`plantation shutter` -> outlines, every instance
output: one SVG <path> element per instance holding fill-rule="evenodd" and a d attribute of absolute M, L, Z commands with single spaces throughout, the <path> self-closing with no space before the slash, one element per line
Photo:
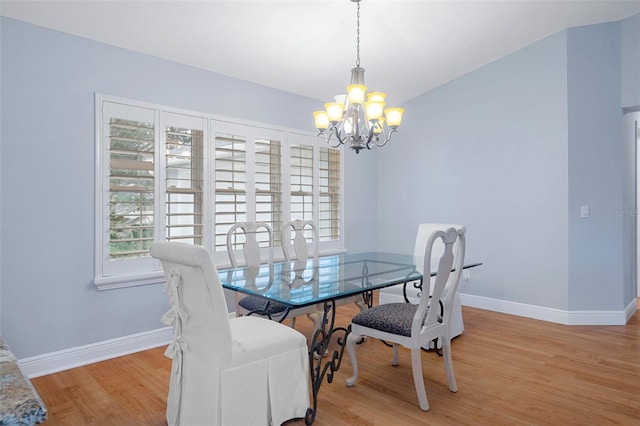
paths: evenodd
<path fill-rule="evenodd" d="M 255 139 L 255 173 L 255 221 L 268 224 L 272 228 L 274 235 L 274 244 L 279 246 L 283 221 L 283 213 L 282 150 L 281 141 L 261 138 Z M 268 241 L 268 236 L 265 231 L 261 231 L 263 235 L 257 235 L 258 241 Z"/>
<path fill-rule="evenodd" d="M 228 262 L 226 240 L 228 231 L 235 223 L 252 221 L 269 224 L 274 232 L 274 243 L 279 246 L 283 224 L 291 220 L 315 221 L 319 231 L 322 252 L 331 253 L 344 250 L 343 227 L 342 151 L 316 145 L 317 140 L 313 134 L 249 122 L 96 94 L 96 158 L 95 203 L 96 219 L 95 284 L 100 290 L 163 282 L 161 263 L 148 255 L 152 242 L 166 240 L 201 245 L 207 248 L 220 265 Z M 257 238 L 263 248 L 267 234 L 261 231 Z"/>
<path fill-rule="evenodd" d="M 201 118 L 167 114 L 165 120 L 165 145 L 166 219 L 166 237 L 167 241 L 181 242 L 199 245 L 203 245 L 204 226 L 203 198 L 204 160 L 204 122 Z"/>
<path fill-rule="evenodd" d="M 291 220 L 313 220 L 313 147 L 309 145 L 291 143 L 290 148 L 290 210 Z"/>
<path fill-rule="evenodd" d="M 226 238 L 228 232 L 235 222 L 247 222 L 247 184 L 246 161 L 247 151 L 246 134 L 241 132 L 228 133 L 216 130 L 215 139 L 215 251 L 226 251 Z"/>
<path fill-rule="evenodd" d="M 338 240 L 340 237 L 340 187 L 341 177 L 340 173 L 341 167 L 340 160 L 341 150 L 325 147 L 320 147 L 319 174 L 319 237 L 320 241 Z"/>
<path fill-rule="evenodd" d="M 154 238 L 154 190 L 155 182 L 154 161 L 155 129 L 153 112 L 132 108 L 130 112 L 117 107 L 108 110 L 105 119 L 107 128 L 104 134 L 107 140 L 109 164 L 108 172 L 109 190 L 109 260 L 115 260 L 148 257 L 149 248 Z M 132 118 L 140 115 L 140 119 Z"/>

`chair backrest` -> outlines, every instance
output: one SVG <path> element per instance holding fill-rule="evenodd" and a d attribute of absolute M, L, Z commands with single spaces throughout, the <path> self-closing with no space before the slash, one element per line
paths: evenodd
<path fill-rule="evenodd" d="M 282 238 L 281 238 L 284 257 L 288 261 L 292 260 L 294 256 L 296 260 L 306 262 L 309 258 L 309 244 L 312 244 L 312 256 L 317 259 L 319 251 L 318 231 L 315 224 L 311 221 L 294 220 L 286 223 L 282 230 Z M 309 241 L 305 235 L 305 230 L 311 230 L 313 238 Z"/>
<path fill-rule="evenodd" d="M 202 347 L 203 352 L 211 352 L 211 356 L 222 361 L 230 359 L 231 333 L 228 314 L 228 309 L 217 269 L 213 263 L 207 250 L 203 247 L 184 243 L 156 242 L 151 247 L 150 252 L 152 257 L 160 260 L 165 274 L 167 290 L 171 307 L 176 316 L 176 323 L 181 329 L 179 338 L 187 343 L 191 352 L 196 352 Z"/>
<path fill-rule="evenodd" d="M 446 230 L 452 227 L 466 234 L 466 227 L 458 224 L 430 223 L 421 223 L 418 228 L 414 250 L 414 258 L 419 272 L 423 272 L 421 269 L 425 250 L 428 239 L 432 232 L 439 230 Z M 444 251 L 445 246 L 441 240 L 437 239 L 434 243 L 431 253 L 432 261 L 439 258 Z M 458 283 L 450 282 L 445 288 L 445 294 L 444 298 L 453 297 L 457 289 Z M 459 249 L 457 240 L 453 247 L 454 259 L 454 263 L 456 262 Z M 449 281 L 460 280 L 461 272 L 450 275 Z M 452 287 L 456 287 L 455 291 L 448 291 Z"/>
<path fill-rule="evenodd" d="M 427 329 L 439 322 L 440 311 L 439 306 L 441 300 L 444 308 L 444 316 L 442 320 L 448 327 L 450 322 L 452 309 L 453 297 L 457 289 L 464 262 L 465 248 L 465 229 L 461 226 L 452 225 L 445 229 L 433 229 L 427 238 L 423 255 L 423 269 L 425 275 L 433 271 L 432 266 L 437 264 L 436 275 L 434 279 L 430 281 L 431 291 L 421 291 L 420 302 L 412 323 L 412 336 L 419 336 L 421 328 Z M 441 243 L 441 253 L 438 247 Z"/>
<path fill-rule="evenodd" d="M 466 227 L 462 225 L 439 223 L 421 223 L 418 227 L 414 249 L 414 256 L 422 260 L 428 239 L 431 233 L 436 230 L 445 230 L 451 227 L 462 230 L 463 233 L 466 233 Z M 444 245 L 440 240 L 436 240 L 432 249 L 432 257 L 437 258 L 444 252 Z"/>
<path fill-rule="evenodd" d="M 215 414 L 219 412 L 219 393 L 220 371 L 229 367 L 231 360 L 232 338 L 227 306 L 217 270 L 206 248 L 183 243 L 167 242 L 157 242 L 152 245 L 150 250 L 151 256 L 161 261 L 167 282 L 166 286 L 171 308 L 163 318 L 164 323 L 174 325 L 174 337 L 165 354 L 173 359 L 167 404 L 167 418 L 170 424 L 177 424 L 183 412 L 200 411 L 203 416 L 215 419 Z"/>
<path fill-rule="evenodd" d="M 268 238 L 268 264 L 273 264 L 273 249 L 274 241 L 272 228 L 266 223 L 245 222 L 234 224 L 227 233 L 227 250 L 232 268 L 238 267 L 240 263 L 237 258 L 234 248 L 234 236 L 239 232 L 244 233 L 245 239 L 243 246 L 244 265 L 250 268 L 258 268 L 262 262 L 262 257 L 260 245 L 257 238 L 257 235 L 260 229 L 266 230 Z"/>

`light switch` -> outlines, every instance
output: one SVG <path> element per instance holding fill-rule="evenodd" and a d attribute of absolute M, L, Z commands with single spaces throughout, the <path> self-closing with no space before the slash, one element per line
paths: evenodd
<path fill-rule="evenodd" d="M 590 216 L 590 210 L 588 205 L 582 205 L 580 208 L 580 217 L 583 218 L 589 218 Z"/>

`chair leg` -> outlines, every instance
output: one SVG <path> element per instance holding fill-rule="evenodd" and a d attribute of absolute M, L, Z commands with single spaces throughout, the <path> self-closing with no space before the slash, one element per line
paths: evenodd
<path fill-rule="evenodd" d="M 417 348 L 411 349 L 412 366 L 414 382 L 417 395 L 420 407 L 424 411 L 429 411 L 429 406 L 422 372 L 421 355 L 421 348 Z"/>
<path fill-rule="evenodd" d="M 439 340 L 443 341 L 442 349 L 443 355 L 444 364 L 448 382 L 450 391 L 457 392 L 457 384 L 455 378 L 453 367 L 451 349 L 451 340 L 446 338 L 442 338 Z"/>
<path fill-rule="evenodd" d="M 295 328 L 295 324 L 296 318 L 294 317 L 292 318 L 291 319 L 291 328 Z"/>
<path fill-rule="evenodd" d="M 243 308 L 238 304 L 236 304 L 236 306 L 235 317 L 239 317 L 244 316 L 246 312 L 244 308 Z"/>
<path fill-rule="evenodd" d="M 358 366 L 355 351 L 355 346 L 357 341 L 362 337 L 358 335 L 351 332 L 347 338 L 346 344 L 346 348 L 352 365 L 353 373 L 351 377 L 346 380 L 346 386 L 350 387 L 354 385 L 357 379 L 358 375 Z"/>
<path fill-rule="evenodd" d="M 307 314 L 307 317 L 312 321 L 313 325 L 313 332 L 314 332 L 320 328 L 322 324 L 323 313 L 321 311 L 318 311 Z"/>
<path fill-rule="evenodd" d="M 241 307 L 239 303 L 240 301 L 244 296 L 237 292 L 236 291 L 235 298 L 235 303 L 236 309 L 235 316 L 238 317 L 243 316 L 244 314 L 244 308 Z"/>
<path fill-rule="evenodd" d="M 393 354 L 392 365 L 395 366 L 399 365 L 399 346 L 397 343 L 393 343 Z"/>
<path fill-rule="evenodd" d="M 368 309 L 368 306 L 363 302 L 365 301 L 356 301 L 358 302 L 354 302 L 354 303 L 358 308 L 360 312 L 362 312 Z"/>

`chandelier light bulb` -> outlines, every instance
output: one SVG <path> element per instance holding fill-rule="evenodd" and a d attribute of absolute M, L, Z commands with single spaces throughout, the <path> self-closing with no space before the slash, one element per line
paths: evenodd
<path fill-rule="evenodd" d="M 372 101 L 385 102 L 386 94 L 382 92 L 369 92 L 367 95 L 367 99 L 368 101 Z"/>
<path fill-rule="evenodd" d="M 334 95 L 334 101 L 346 105 L 347 97 L 347 95 L 345 94 Z"/>
<path fill-rule="evenodd" d="M 345 106 L 345 103 L 333 102 L 329 102 L 325 104 L 326 115 L 328 116 L 328 120 L 334 125 L 342 119 Z"/>
<path fill-rule="evenodd" d="M 326 112 L 324 111 L 315 111 L 313 114 L 316 128 L 320 131 L 322 131 L 326 130 L 329 126 L 329 120 Z"/>
<path fill-rule="evenodd" d="M 387 120 L 387 125 L 394 129 L 398 127 L 401 123 L 403 114 L 405 109 L 396 107 L 397 108 L 388 108 L 384 110 L 385 115 Z"/>
<path fill-rule="evenodd" d="M 384 102 L 376 101 L 367 101 L 365 104 L 366 114 L 368 121 L 376 122 L 380 120 L 383 114 Z"/>
<path fill-rule="evenodd" d="M 356 84 L 352 84 L 347 86 L 347 90 L 348 98 L 349 102 L 353 104 L 362 104 L 365 99 L 365 95 L 367 87 L 364 85 Z"/>

